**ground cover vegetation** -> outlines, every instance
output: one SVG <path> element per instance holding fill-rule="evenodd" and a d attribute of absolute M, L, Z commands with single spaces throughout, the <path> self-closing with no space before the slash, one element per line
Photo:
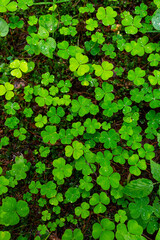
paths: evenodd
<path fill-rule="evenodd" d="M 0 240 L 54 239 L 71 240 L 93 239 L 108 240 L 138 240 L 151 239 L 160 240 L 160 112 L 160 73 L 159 69 L 160 55 L 160 0 L 102 0 L 92 0 L 70 1 L 66 0 L 48 1 L 0 0 L 0 45 L 1 49 L 0 62 L 0 193 Z"/>

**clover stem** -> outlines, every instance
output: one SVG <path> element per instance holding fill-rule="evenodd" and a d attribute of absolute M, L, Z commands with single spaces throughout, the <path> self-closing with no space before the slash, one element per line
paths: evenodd
<path fill-rule="evenodd" d="M 127 183 L 129 183 L 131 177 L 131 173 L 129 173 L 127 179 Z"/>
<path fill-rule="evenodd" d="M 153 31 L 148 31 L 145 33 L 160 33 L 160 31 L 155 31 L 157 30 Z"/>
<path fill-rule="evenodd" d="M 54 3 L 51 2 L 41 2 L 37 3 L 32 4 L 34 5 L 52 5 Z M 67 2 L 70 0 L 59 0 L 61 1 L 57 1 L 56 3 L 60 3 Z M 54 2 L 54 0 L 52 1 Z"/>
<path fill-rule="evenodd" d="M 48 4 L 52 5 L 52 2 L 38 2 L 40 3 L 35 3 L 32 5 L 50 5 Z"/>

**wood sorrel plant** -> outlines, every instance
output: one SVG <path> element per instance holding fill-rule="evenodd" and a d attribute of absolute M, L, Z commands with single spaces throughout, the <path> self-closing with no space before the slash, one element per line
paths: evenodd
<path fill-rule="evenodd" d="M 159 148 L 160 144 L 160 116 L 159 112 L 160 102 L 160 73 L 159 69 L 160 55 L 159 33 L 160 29 L 160 1 L 123 1 L 111 0 L 102 2 L 96 1 L 70 1 L 66 0 L 52 1 L 44 1 L 2 0 L 0 4 L 0 42 L 1 46 L 0 69 L 0 102 L 1 106 L 0 133 L 0 193 L 1 197 L 0 208 L 0 240 L 55 239 L 69 240 L 98 239 L 102 240 L 155 239 L 160 240 L 160 190 L 159 186 L 160 178 Z"/>

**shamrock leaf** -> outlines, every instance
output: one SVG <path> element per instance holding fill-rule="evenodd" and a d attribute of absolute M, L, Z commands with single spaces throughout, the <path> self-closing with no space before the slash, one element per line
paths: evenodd
<path fill-rule="evenodd" d="M 79 75 L 77 76 L 82 76 L 89 71 L 89 67 L 86 63 L 88 62 L 88 58 L 87 56 L 80 53 L 76 53 L 75 58 L 71 57 L 73 58 L 70 58 L 69 63 L 70 63 L 69 68 L 72 72 L 75 72 Z"/>
<path fill-rule="evenodd" d="M 152 86 L 153 85 L 159 84 L 160 86 L 160 71 L 156 70 L 153 71 L 154 76 L 152 75 L 150 75 L 149 74 L 148 79 Z"/>
<path fill-rule="evenodd" d="M 97 43 L 102 44 L 105 40 L 104 36 L 103 38 L 103 33 L 96 32 L 95 34 L 92 34 L 91 38 L 92 42 L 99 42 Z"/>
<path fill-rule="evenodd" d="M 62 240 L 70 240 L 68 239 L 77 240 L 83 240 L 83 235 L 81 231 L 81 230 L 76 228 L 76 230 L 75 228 L 73 232 L 71 229 L 66 229 L 63 235 L 62 236 Z"/>
<path fill-rule="evenodd" d="M 80 216 L 81 214 L 82 219 L 86 219 L 90 214 L 89 210 L 87 210 L 91 207 L 90 206 L 88 203 L 84 202 L 81 204 L 81 206 L 75 208 L 75 212 L 76 216 Z"/>
<path fill-rule="evenodd" d="M 136 16 L 133 18 L 131 14 L 128 12 L 126 11 L 121 15 L 125 18 L 122 21 L 122 25 L 125 26 L 125 31 L 127 34 L 131 34 L 133 35 L 137 33 L 138 32 L 138 28 L 139 28 L 143 25 L 139 22 L 141 22 L 141 18 L 140 16 Z"/>
<path fill-rule="evenodd" d="M 49 121 L 54 124 L 59 124 L 61 120 L 61 119 L 65 114 L 65 112 L 63 108 L 62 107 L 58 107 L 57 110 L 55 107 L 51 107 L 47 113 L 48 118 L 49 116 Z"/>
<path fill-rule="evenodd" d="M 100 65 L 93 64 L 93 67 L 95 71 L 95 75 L 98 76 L 100 76 L 103 80 L 107 80 L 113 76 L 113 70 L 112 72 L 113 67 L 113 64 L 106 61 L 104 61 L 103 63 L 102 61 L 102 66 Z"/>
<path fill-rule="evenodd" d="M 22 217 L 23 217 L 27 216 L 29 212 L 29 208 L 27 203 L 25 201 L 21 200 L 20 200 L 17 202 L 15 198 L 11 197 L 7 197 L 2 199 L 2 206 L 0 208 L 0 224 L 7 226 L 14 225 L 18 224 L 20 220 L 19 216 Z"/>
<path fill-rule="evenodd" d="M 80 193 L 78 188 L 74 187 L 70 187 L 65 193 L 65 195 L 67 202 L 73 203 L 77 201 L 77 199 L 81 198 L 80 197 Z"/>
<path fill-rule="evenodd" d="M 114 234 L 113 230 L 115 229 L 115 224 L 113 222 L 106 218 L 102 219 L 100 223 L 94 223 L 93 226 L 92 235 L 94 239 L 107 240 L 113 240 L 114 238 Z"/>
<path fill-rule="evenodd" d="M 153 207 L 147 204 L 149 204 L 149 198 L 147 197 L 143 198 L 137 199 L 135 197 L 134 202 L 135 203 L 130 203 L 129 206 L 129 210 L 132 218 L 136 219 L 140 217 L 140 215 L 143 220 L 149 220 L 150 217 L 153 211 Z"/>
<path fill-rule="evenodd" d="M 91 206 L 95 206 L 94 209 L 94 213 L 98 214 L 100 213 L 104 213 L 106 210 L 106 206 L 104 205 L 108 205 L 110 203 L 110 199 L 105 192 L 101 192 L 99 196 L 97 193 L 95 193 L 93 194 L 89 202 Z"/>
<path fill-rule="evenodd" d="M 88 117 L 84 123 L 85 128 L 86 126 L 86 131 L 89 133 L 94 134 L 96 131 L 96 129 L 100 129 L 101 125 L 96 119 L 92 119 L 92 120 L 89 118 Z"/>
<path fill-rule="evenodd" d="M 36 116 L 35 118 L 36 119 L 34 119 L 36 123 L 35 124 L 36 127 L 41 128 L 47 123 L 47 117 L 46 116 L 42 116 L 42 114 L 38 114 L 37 118 Z"/>
<path fill-rule="evenodd" d="M 46 143 L 50 142 L 51 144 L 55 144 L 59 137 L 58 133 L 56 132 L 56 128 L 55 126 L 51 126 L 49 125 L 45 127 L 45 131 L 43 131 L 42 130 L 41 135 L 43 139 L 44 143 Z"/>
<path fill-rule="evenodd" d="M 140 86 L 138 85 L 142 85 L 144 84 L 144 80 L 143 78 L 145 75 L 145 70 L 141 70 L 141 68 L 137 67 L 136 66 L 135 71 L 133 70 L 129 70 L 128 74 L 128 78 L 129 80 L 134 82 L 135 85 Z"/>
<path fill-rule="evenodd" d="M 86 28 L 86 29 L 90 31 L 94 31 L 96 27 L 97 29 L 98 25 L 98 22 L 97 21 L 92 19 L 91 17 L 90 19 L 86 20 L 86 25 L 87 23 Z"/>
<path fill-rule="evenodd" d="M 0 96 L 6 95 L 5 96 L 6 100 L 10 100 L 14 95 L 14 92 L 12 90 L 14 89 L 14 85 L 13 85 L 8 82 L 7 81 L 4 85 L 0 85 Z"/>
<path fill-rule="evenodd" d="M 79 159 L 83 154 L 84 147 L 83 144 L 77 141 L 74 141 L 72 144 L 72 146 L 66 146 L 65 149 L 65 154 L 67 157 L 71 157 L 72 153 L 73 154 L 73 158 L 75 159 Z"/>
<path fill-rule="evenodd" d="M 65 164 L 66 162 L 64 158 L 59 158 L 55 160 L 54 159 L 53 164 L 54 168 L 52 172 L 53 175 L 55 180 L 61 180 L 66 177 L 70 177 L 72 174 L 72 169 L 73 169 L 71 165 L 69 164 Z"/>
<path fill-rule="evenodd" d="M 4 13 L 8 11 L 7 10 L 11 12 L 13 12 L 17 10 L 17 3 L 14 1 L 9 2 L 11 1 L 9 0 L 1 0 L 0 8 L 0 12 Z"/>
<path fill-rule="evenodd" d="M 3 176 L 0 176 L 0 195 L 2 195 L 2 194 L 7 192 L 8 190 L 9 189 L 5 186 L 9 185 L 9 180 Z"/>
<path fill-rule="evenodd" d="M 109 6 L 107 6 L 106 9 L 102 7 L 99 7 L 98 10 L 96 14 L 98 20 L 102 20 L 102 23 L 106 26 L 113 25 L 115 23 L 115 19 L 113 19 L 117 16 L 117 12 L 113 10 L 113 8 Z"/>
<path fill-rule="evenodd" d="M 114 174 L 113 172 L 113 168 L 108 164 L 105 165 L 107 166 L 102 166 L 99 171 L 100 175 L 97 179 L 97 183 L 101 186 L 103 190 L 108 190 L 110 187 L 111 186 L 115 188 L 118 188 L 120 179 L 121 178 L 120 174 L 116 172 Z"/>
<path fill-rule="evenodd" d="M 19 59 L 14 60 L 14 61 L 10 63 L 9 67 L 13 69 L 15 69 L 11 71 L 11 75 L 14 76 L 18 77 L 16 78 L 21 78 L 22 76 L 22 72 L 27 73 L 28 69 L 28 65 L 26 61 L 24 60 L 17 60 Z"/>
<path fill-rule="evenodd" d="M 47 183 L 42 185 L 41 188 L 40 193 L 41 191 L 41 195 L 46 195 L 47 198 L 51 198 L 55 196 L 57 192 L 55 189 L 56 189 L 56 184 L 52 181 L 48 181 Z"/>
<path fill-rule="evenodd" d="M 139 156 L 137 154 L 133 154 L 132 156 L 128 158 L 128 162 L 131 166 L 132 165 L 129 169 L 130 173 L 135 175 L 138 176 L 141 174 L 141 170 L 146 170 L 147 168 L 146 161 L 144 159 L 140 160 L 139 161 Z"/>
<path fill-rule="evenodd" d="M 102 88 L 99 87 L 95 88 L 95 96 L 96 100 L 100 101 L 104 96 L 104 102 L 108 101 L 112 101 L 114 99 L 114 95 L 111 93 L 113 90 L 113 85 L 109 84 L 110 83 L 103 82 L 102 84 Z"/>

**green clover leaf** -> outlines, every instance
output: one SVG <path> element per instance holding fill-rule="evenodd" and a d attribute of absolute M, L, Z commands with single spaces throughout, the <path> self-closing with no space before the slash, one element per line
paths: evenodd
<path fill-rule="evenodd" d="M 40 88 L 39 91 L 38 96 L 39 94 L 39 96 L 35 98 L 35 102 L 41 107 L 42 107 L 46 104 L 47 105 L 51 105 L 53 100 L 53 99 L 49 94 L 47 89 Z"/>
<path fill-rule="evenodd" d="M 108 101 L 112 101 L 114 99 L 114 95 L 111 93 L 113 90 L 113 85 L 112 85 L 108 83 L 104 82 L 103 84 L 102 82 L 102 88 L 99 87 L 95 88 L 95 96 L 96 100 L 101 101 L 104 96 L 104 100 L 105 102 Z"/>
<path fill-rule="evenodd" d="M 122 210 L 118 210 L 118 212 L 119 213 L 115 214 L 114 218 L 115 216 L 115 221 L 118 222 L 122 223 L 122 224 L 128 219 L 126 215 L 126 211 Z"/>
<path fill-rule="evenodd" d="M 95 71 L 95 75 L 99 77 L 100 76 L 103 80 L 107 80 L 113 76 L 113 70 L 112 72 L 113 66 L 113 64 L 106 61 L 104 61 L 103 63 L 102 61 L 102 65 L 103 66 L 94 64 L 93 67 Z"/>
<path fill-rule="evenodd" d="M 66 164 L 66 162 L 64 158 L 59 158 L 55 160 L 54 159 L 53 164 L 54 168 L 52 172 L 54 179 L 55 180 L 62 180 L 67 177 L 70 177 L 72 174 L 73 167 L 70 164 Z"/>
<path fill-rule="evenodd" d="M 26 61 L 24 60 L 17 60 L 19 59 L 14 60 L 14 61 L 10 63 L 9 67 L 13 69 L 15 69 L 11 71 L 11 75 L 14 76 L 18 77 L 16 78 L 21 78 L 22 76 L 22 72 L 27 73 L 28 69 L 28 65 Z"/>
<path fill-rule="evenodd" d="M 70 63 L 69 68 L 72 72 L 75 72 L 79 75 L 77 76 L 82 76 L 89 71 L 89 67 L 86 63 L 88 62 L 88 58 L 87 56 L 80 53 L 76 53 L 75 58 L 71 57 L 73 58 L 70 58 L 69 63 Z"/>
<path fill-rule="evenodd" d="M 131 34 L 133 35 L 137 33 L 138 32 L 138 28 L 141 28 L 142 24 L 140 23 L 141 21 L 141 17 L 139 16 L 135 16 L 133 19 L 132 15 L 128 12 L 126 11 L 121 15 L 125 18 L 122 21 L 122 25 L 125 26 L 125 31 L 127 34 Z"/>
<path fill-rule="evenodd" d="M 100 129 L 101 125 L 96 119 L 92 119 L 92 120 L 89 118 L 88 117 L 84 123 L 84 127 L 86 127 L 86 131 L 89 133 L 94 134 L 96 131 L 96 129 Z"/>
<path fill-rule="evenodd" d="M 136 175 L 134 176 L 139 176 L 141 174 L 141 170 L 146 170 L 147 168 L 146 161 L 144 159 L 140 160 L 139 161 L 139 156 L 137 154 L 133 154 L 132 156 L 128 158 L 128 161 L 129 165 L 133 165 L 129 168 L 130 173 Z"/>
<path fill-rule="evenodd" d="M 19 129 L 15 129 L 13 135 L 15 136 L 13 137 L 18 137 L 20 141 L 22 141 L 26 139 L 26 136 L 25 135 L 27 132 L 25 128 L 21 128 L 18 130 Z"/>
<path fill-rule="evenodd" d="M 3 176 L 0 176 L 0 195 L 2 195 L 2 194 L 7 192 L 8 190 L 9 189 L 5 186 L 9 185 L 9 180 Z"/>
<path fill-rule="evenodd" d="M 86 20 L 86 25 L 87 23 L 86 28 L 86 29 L 90 31 L 94 31 L 96 27 L 97 29 L 98 25 L 98 22 L 97 21 L 92 19 L 91 17 L 90 19 Z"/>
<path fill-rule="evenodd" d="M 61 119 L 65 114 L 65 112 L 63 108 L 62 107 L 58 107 L 57 110 L 55 107 L 51 107 L 47 113 L 48 118 L 49 116 L 49 121 L 54 124 L 59 124 L 61 120 Z"/>
<path fill-rule="evenodd" d="M 134 70 L 129 70 L 128 74 L 128 78 L 129 80 L 134 82 L 134 84 L 138 86 L 143 85 L 145 81 L 143 77 L 145 76 L 145 70 L 140 69 L 142 68 L 136 67 L 134 72 Z"/>
<path fill-rule="evenodd" d="M 71 144 L 72 140 L 74 137 L 71 132 L 71 129 L 66 129 L 68 130 L 62 129 L 60 129 L 59 134 L 59 138 L 61 139 L 61 143 L 64 144 Z"/>
<path fill-rule="evenodd" d="M 5 126 L 9 127 L 11 129 L 17 128 L 18 122 L 19 124 L 19 119 L 16 117 L 9 117 L 11 118 L 7 118 L 5 122 Z"/>
<path fill-rule="evenodd" d="M 16 156 L 15 161 L 16 162 L 12 165 L 12 169 L 10 170 L 11 176 L 13 176 L 15 179 L 16 180 L 18 181 L 22 179 L 25 179 L 27 175 L 26 173 L 29 169 L 29 166 L 27 165 L 27 161 L 28 160 L 24 159 L 23 155 L 18 156 L 20 157 Z"/>
<path fill-rule="evenodd" d="M 116 53 L 114 52 L 115 48 L 113 45 L 114 44 L 104 44 L 102 48 L 102 51 L 105 51 L 105 55 L 108 56 L 113 59 L 114 58 L 116 57 Z"/>
<path fill-rule="evenodd" d="M 56 43 L 55 39 L 54 39 L 50 37 L 48 37 L 45 42 L 45 40 L 40 40 L 39 45 L 40 50 L 42 54 L 43 54 L 49 58 L 53 59 L 53 52 L 55 51 L 56 47 Z"/>
<path fill-rule="evenodd" d="M 8 82 L 7 81 L 4 85 L 0 85 L 0 96 L 6 95 L 5 96 L 6 100 L 10 100 L 14 95 L 14 92 L 12 90 L 14 89 L 14 85 L 13 85 Z"/>
<path fill-rule="evenodd" d="M 84 176 L 83 179 L 80 179 L 80 183 L 79 187 L 82 189 L 86 189 L 84 190 L 89 191 L 93 188 L 93 184 L 91 183 L 92 179 L 90 176 Z"/>
<path fill-rule="evenodd" d="M 98 20 L 102 20 L 102 23 L 106 26 L 113 25 L 115 23 L 115 19 L 113 19 L 117 16 L 117 12 L 113 10 L 113 8 L 109 6 L 107 7 L 106 8 L 106 9 L 102 7 L 99 7 L 97 12 L 96 15 Z"/>
<path fill-rule="evenodd" d="M 23 0 L 18 0 L 18 7 L 24 10 L 28 9 L 28 6 L 32 6 L 33 4 L 33 0 L 29 0 L 26 2 Z"/>
<path fill-rule="evenodd" d="M 79 10 L 80 13 L 85 13 L 86 12 L 93 13 L 95 11 L 95 7 L 94 9 L 93 4 L 89 3 L 88 4 L 87 2 L 86 7 L 80 7 Z"/>
<path fill-rule="evenodd" d="M 147 11 L 145 11 L 149 8 L 148 7 L 146 4 L 142 3 L 141 2 L 140 6 L 136 6 L 135 9 L 135 14 L 140 15 L 140 17 L 145 17 L 147 15 Z"/>
<path fill-rule="evenodd" d="M 83 135 L 85 129 L 84 126 L 81 125 L 81 122 L 76 122 L 72 124 L 71 134 L 75 137 L 77 137 L 79 135 Z"/>
<path fill-rule="evenodd" d="M 95 206 L 94 208 L 94 212 L 95 214 L 104 213 L 106 210 L 106 206 L 104 205 L 108 205 L 110 203 L 110 199 L 105 192 L 101 192 L 99 196 L 97 193 L 95 193 L 93 194 L 89 202 L 91 206 Z"/>
<path fill-rule="evenodd" d="M 0 224 L 7 226 L 14 225 L 18 224 L 20 220 L 19 216 L 22 217 L 23 217 L 27 216 L 29 212 L 29 208 L 27 203 L 25 201 L 21 200 L 20 200 L 17 202 L 15 198 L 11 197 L 7 197 L 2 199 L 2 206 L 0 208 Z"/>
<path fill-rule="evenodd" d="M 74 160 L 75 159 L 79 159 L 83 154 L 84 147 L 83 144 L 77 141 L 74 141 L 72 144 L 72 146 L 66 146 L 65 149 L 65 154 L 67 157 L 71 157 L 73 155 Z"/>
<path fill-rule="evenodd" d="M 38 21 L 37 17 L 34 15 L 33 16 L 29 16 L 28 24 L 31 26 L 36 25 Z"/>
<path fill-rule="evenodd" d="M 147 143 L 145 143 L 144 146 L 144 148 L 140 148 L 138 149 L 138 153 L 141 158 L 146 158 L 147 160 L 151 160 L 155 157 L 155 153 L 154 150 L 155 152 L 154 146 Z"/>
<path fill-rule="evenodd" d="M 61 16 L 61 20 L 64 24 L 66 26 L 70 25 L 72 21 L 72 17 L 70 15 L 66 14 L 67 15 L 63 15 Z"/>
<path fill-rule="evenodd" d="M 113 230 L 115 229 L 115 224 L 113 222 L 106 218 L 105 218 L 101 220 L 100 224 L 98 223 L 94 223 L 93 226 L 92 235 L 94 239 L 107 240 L 113 240 L 114 238 L 114 234 Z"/>
<path fill-rule="evenodd" d="M 73 203 L 77 201 L 80 197 L 80 192 L 78 188 L 74 187 L 70 187 L 65 193 L 65 195 L 67 202 Z"/>
<path fill-rule="evenodd" d="M 36 127 L 41 128 L 47 123 L 47 117 L 46 116 L 42 116 L 42 114 L 38 114 L 38 116 L 34 118 L 35 122 L 36 122 L 35 125 Z"/>
<path fill-rule="evenodd" d="M 45 164 L 41 162 L 37 162 L 39 163 L 36 163 L 35 167 L 36 165 L 36 171 L 37 173 L 42 174 L 45 170 Z"/>
<path fill-rule="evenodd" d="M 59 139 L 59 135 L 56 131 L 56 127 L 55 126 L 51 126 L 49 125 L 45 127 L 45 131 L 43 131 L 42 130 L 41 135 L 43 139 L 43 142 L 46 143 L 50 142 L 51 144 L 55 144 L 58 139 Z"/>
<path fill-rule="evenodd" d="M 143 233 L 143 228 L 142 226 L 138 224 L 136 220 L 129 220 L 127 224 L 127 226 L 123 223 L 118 224 L 117 228 L 116 237 L 118 240 L 121 239 L 144 239 L 146 238 L 142 238 L 141 234 Z M 127 229 L 128 227 L 128 231 Z"/>
<path fill-rule="evenodd" d="M 6 107 L 4 108 L 8 110 L 6 112 L 9 114 L 13 115 L 17 112 L 15 111 L 20 109 L 20 105 L 16 102 L 7 102 L 4 107 Z"/>
<path fill-rule="evenodd" d="M 17 3 L 14 1 L 9 2 L 11 1 L 9 0 L 2 0 L 1 3 L 0 8 L 0 12 L 4 13 L 8 11 L 6 10 L 13 12 L 17 10 Z"/>
<path fill-rule="evenodd" d="M 117 141 L 118 143 L 120 139 L 118 133 L 115 133 L 117 132 L 113 129 L 110 129 L 108 132 L 104 131 L 101 132 L 100 139 L 99 138 L 100 142 L 104 143 L 104 147 L 107 149 L 111 148 L 112 149 L 116 148 L 117 146 Z"/>
<path fill-rule="evenodd" d="M 47 198 L 51 198 L 55 196 L 57 193 L 56 189 L 55 191 L 56 187 L 56 184 L 52 181 L 48 181 L 47 183 L 42 185 L 41 188 L 40 193 L 41 191 L 41 195 L 46 195 Z"/>
<path fill-rule="evenodd" d="M 92 34 L 91 38 L 92 42 L 98 42 L 99 44 L 103 44 L 103 43 L 105 40 L 104 36 L 103 38 L 103 33 L 96 32 L 95 34 Z"/>
<path fill-rule="evenodd" d="M 11 238 L 11 234 L 7 231 L 0 231 L 0 239 L 3 240 L 9 240 Z"/>
<path fill-rule="evenodd" d="M 81 230 L 76 228 L 76 230 L 75 228 L 73 232 L 71 229 L 66 229 L 63 235 L 62 236 L 62 240 L 70 240 L 68 239 L 77 240 L 83 240 L 83 235 L 81 231 Z"/>
<path fill-rule="evenodd" d="M 120 163 L 121 164 L 125 164 L 125 160 L 129 158 L 129 155 L 127 150 L 122 148 L 121 146 L 117 146 L 117 148 L 112 151 L 112 154 L 115 156 L 113 158 L 114 162 Z M 125 131 L 126 133 L 126 130 Z"/>
<path fill-rule="evenodd" d="M 152 86 L 153 85 L 159 84 L 160 86 L 160 71 L 156 70 L 153 71 L 154 76 L 152 75 L 150 75 L 149 74 L 148 79 Z"/>
<path fill-rule="evenodd" d="M 140 215 L 143 220 L 149 220 L 150 217 L 153 211 L 153 207 L 147 204 L 149 204 L 149 198 L 147 197 L 139 199 L 134 199 L 134 203 L 130 203 L 129 206 L 129 210 L 132 218 L 136 219 L 140 217 Z"/>
<path fill-rule="evenodd" d="M 146 59 L 150 62 L 150 66 L 158 66 L 158 65 L 160 61 L 160 56 L 157 52 L 156 54 L 150 54 L 148 58 Z"/>
<path fill-rule="evenodd" d="M 31 183 L 29 185 L 30 192 L 33 194 L 37 194 L 38 193 L 38 189 L 42 188 L 41 187 L 41 183 L 38 181 L 34 182 L 36 181 L 31 181 Z"/>
<path fill-rule="evenodd" d="M 111 186 L 114 188 L 118 188 L 120 179 L 121 178 L 120 174 L 116 172 L 114 173 L 113 174 L 113 169 L 108 163 L 106 166 L 102 166 L 99 171 L 100 175 L 97 179 L 97 183 L 101 186 L 103 190 L 108 190 L 110 187 Z"/>
<path fill-rule="evenodd" d="M 81 219 L 86 219 L 90 214 L 89 210 L 87 210 L 91 207 L 90 206 L 88 203 L 84 202 L 81 204 L 81 206 L 75 208 L 75 212 L 76 216 L 80 216 L 83 218 Z"/>
<path fill-rule="evenodd" d="M 54 79 L 54 75 L 50 75 L 50 74 L 51 73 L 47 72 L 43 74 L 42 73 L 42 78 L 41 83 L 46 86 L 50 83 L 53 83 L 55 78 Z"/>
<path fill-rule="evenodd" d="M 63 195 L 61 193 L 57 193 L 54 197 L 49 200 L 49 202 L 50 204 L 58 207 L 59 202 L 62 202 L 63 200 Z"/>

